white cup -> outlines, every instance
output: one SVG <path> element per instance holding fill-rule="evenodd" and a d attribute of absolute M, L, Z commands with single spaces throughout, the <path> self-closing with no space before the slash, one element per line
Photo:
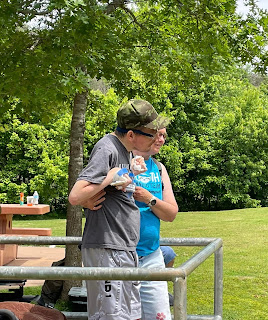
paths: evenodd
<path fill-rule="evenodd" d="M 27 196 L 27 206 L 33 206 L 34 198 L 33 196 Z"/>

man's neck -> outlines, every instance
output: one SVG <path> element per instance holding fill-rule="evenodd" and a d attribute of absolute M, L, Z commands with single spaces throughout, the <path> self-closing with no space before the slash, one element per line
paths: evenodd
<path fill-rule="evenodd" d="M 110 133 L 115 136 L 116 136 L 118 140 L 122 143 L 128 152 L 132 151 L 132 146 L 130 146 L 128 142 L 125 138 L 126 137 L 121 137 L 117 136 L 115 132 L 112 132 L 114 133 Z"/>

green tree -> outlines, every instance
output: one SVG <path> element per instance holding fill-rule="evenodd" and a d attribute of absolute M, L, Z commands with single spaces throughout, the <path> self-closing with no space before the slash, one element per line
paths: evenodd
<path fill-rule="evenodd" d="M 218 80 L 219 90 L 217 94 L 217 99 L 221 109 L 218 117 L 213 119 L 214 136 L 211 142 L 215 151 L 215 158 L 218 161 L 221 184 L 220 193 L 224 190 L 220 201 L 220 206 L 226 208 L 230 207 L 234 208 L 255 206 L 259 204 L 267 205 L 267 189 L 266 185 L 268 176 L 267 164 L 268 146 L 267 142 L 268 124 L 267 119 L 268 115 L 267 102 L 267 97 L 258 88 L 254 87 L 245 80 L 227 78 Z"/>
<path fill-rule="evenodd" d="M 7 1 L 1 2 L 1 24 L 8 26 L 3 32 L 2 52 L 4 57 L 1 64 L 1 102 L 4 107 L 0 110 L 7 110 L 15 97 L 19 102 L 15 104 L 16 112 L 38 113 L 39 118 L 48 118 L 55 114 L 60 106 L 65 107 L 72 103 L 73 114 L 70 138 L 69 191 L 83 165 L 83 143 L 85 123 L 84 124 L 90 78 L 105 76 L 109 78 L 111 73 L 121 74 L 117 68 L 118 62 L 116 55 L 126 40 L 126 34 L 122 29 L 127 22 L 124 7 L 125 1 L 119 1 L 115 4 L 110 5 L 105 2 L 76 0 L 66 1 L 40 1 L 36 2 L 28 1 L 23 2 L 18 1 L 11 3 Z M 81 208 L 69 206 L 67 212 L 67 235 L 81 235 Z M 81 261 L 79 250 L 75 247 L 67 246 L 66 253 L 66 265 L 80 265 Z M 63 291 L 67 297 L 68 288 Z M 117 7 L 123 8 L 116 12 Z"/>
<path fill-rule="evenodd" d="M 67 185 L 68 177 L 67 170 L 69 158 L 68 156 L 69 150 L 70 114 L 66 113 L 62 113 L 53 123 L 45 125 L 27 122 L 23 118 L 9 112 L 6 112 L 0 123 L 1 138 L 0 141 L 0 160 L 2 168 L 0 171 L 0 203 L 17 203 L 18 199 L 19 193 L 24 191 L 25 195 L 32 195 L 36 189 L 40 195 L 40 200 L 44 203 L 50 203 L 53 210 L 61 210 L 67 199 Z"/>
<path fill-rule="evenodd" d="M 185 90 L 185 92 L 171 92 L 170 99 L 174 108 L 178 113 L 168 130 L 171 136 L 170 144 L 175 145 L 179 152 L 173 152 L 170 146 L 164 146 L 160 156 L 167 164 L 170 175 L 176 191 L 176 197 L 180 206 L 181 210 L 226 209 L 250 207 L 261 205 L 267 205 L 267 150 L 267 95 L 263 94 L 262 89 L 255 87 L 248 82 L 246 74 L 234 69 L 234 73 L 213 76 L 198 90 Z M 172 166 L 170 156 L 177 165 L 176 170 Z"/>

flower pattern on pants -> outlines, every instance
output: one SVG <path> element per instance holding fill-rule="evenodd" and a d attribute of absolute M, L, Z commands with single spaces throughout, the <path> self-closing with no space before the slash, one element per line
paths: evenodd
<path fill-rule="evenodd" d="M 166 317 L 164 313 L 157 313 L 157 315 L 156 319 L 159 320 L 164 320 Z"/>

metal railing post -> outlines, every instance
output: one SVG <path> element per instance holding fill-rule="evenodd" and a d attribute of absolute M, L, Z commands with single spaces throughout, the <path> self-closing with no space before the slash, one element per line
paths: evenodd
<path fill-rule="evenodd" d="M 216 252 L 215 250 L 214 259 L 214 276 L 215 274 L 214 283 L 214 315 L 216 316 L 220 316 L 222 319 L 223 307 L 223 247 L 221 246 Z"/>
<path fill-rule="evenodd" d="M 187 278 L 185 278 L 179 277 L 174 279 L 173 283 L 174 287 L 173 286 L 174 292 L 174 310 L 173 308 L 174 314 L 174 320 L 187 320 Z"/>

